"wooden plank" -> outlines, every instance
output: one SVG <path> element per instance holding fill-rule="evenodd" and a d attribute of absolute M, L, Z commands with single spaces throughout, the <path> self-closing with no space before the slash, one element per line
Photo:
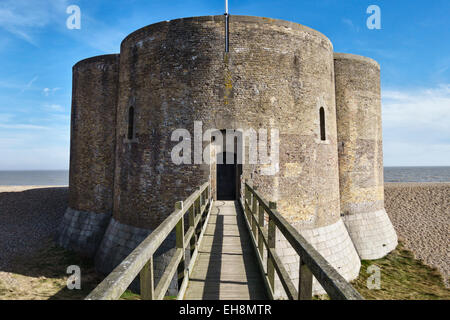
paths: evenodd
<path fill-rule="evenodd" d="M 299 286 L 298 299 L 301 300 L 311 300 L 312 298 L 312 288 L 313 276 L 307 265 L 303 263 L 300 260 L 299 275 Z"/>
<path fill-rule="evenodd" d="M 269 254 L 271 249 L 275 249 L 276 239 L 276 225 L 274 221 L 269 216 L 268 231 L 268 243 L 267 248 L 268 252 L 267 265 L 267 274 L 269 281 L 270 286 L 273 293 L 275 290 L 275 270 L 274 265 L 273 256 Z M 270 208 L 272 209 L 276 208 L 276 203 L 272 202 L 270 204 Z"/>
<path fill-rule="evenodd" d="M 251 230 L 256 241 L 257 239 L 257 222 L 255 217 L 257 213 L 258 201 L 254 195 L 252 198 L 252 202 L 251 217 L 250 221 L 252 226 Z M 257 190 L 257 188 L 255 185 L 254 190 Z"/>
<path fill-rule="evenodd" d="M 186 290 L 185 299 L 234 299 L 238 300 L 245 299 L 267 299 L 260 271 L 254 262 L 256 257 L 250 241 L 249 234 L 244 224 L 243 215 L 238 219 L 235 202 L 225 202 L 225 205 L 220 204 L 220 211 L 217 209 L 213 210 L 207 227 L 208 235 L 205 235 L 199 246 L 199 252 L 196 262 L 190 275 L 190 281 Z M 217 201 L 213 205 L 218 206 Z"/>
<path fill-rule="evenodd" d="M 141 298 L 144 300 L 152 300 L 155 298 L 154 291 L 154 273 L 153 258 L 150 258 L 146 265 L 143 268 L 140 273 L 140 278 Z"/>
<path fill-rule="evenodd" d="M 188 233 L 188 237 L 190 245 L 190 256 L 192 257 L 194 251 L 197 245 L 197 236 L 195 233 L 196 224 L 195 213 L 194 205 L 193 204 L 189 210 L 189 223 L 190 231 L 192 228 L 192 233 L 191 235 L 189 231 Z"/>
<path fill-rule="evenodd" d="M 182 255 L 177 267 L 178 288 L 182 288 L 183 281 L 186 275 L 185 251 L 185 247 L 184 240 L 185 240 L 184 233 L 184 216 L 182 216 L 179 221 L 176 225 L 176 248 L 178 249 L 182 249 Z M 183 208 L 183 203 L 182 201 L 175 203 L 175 209 L 178 210 L 182 210 Z"/>
<path fill-rule="evenodd" d="M 259 224 L 258 231 L 258 244 L 259 254 L 261 258 L 263 258 L 264 252 L 264 241 L 263 236 L 264 238 L 263 232 L 260 230 L 264 228 L 264 215 L 265 211 L 263 206 L 259 205 L 258 209 L 258 226 Z"/>

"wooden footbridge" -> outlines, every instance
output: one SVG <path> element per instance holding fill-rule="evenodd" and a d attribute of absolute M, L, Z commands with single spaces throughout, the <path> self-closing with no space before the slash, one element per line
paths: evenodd
<path fill-rule="evenodd" d="M 176 203 L 174 212 L 156 229 L 110 274 L 88 295 L 87 300 L 110 300 L 119 299 L 137 276 L 139 276 L 142 300 L 164 299 L 172 279 L 176 276 L 178 280 L 178 292 L 177 299 L 189 299 L 215 300 L 224 299 L 235 300 L 274 299 L 276 273 L 287 298 L 304 300 L 312 298 L 312 280 L 314 275 L 332 299 L 363 299 L 360 295 L 277 211 L 275 203 L 267 203 L 250 184 L 245 183 L 243 194 L 238 201 L 212 201 L 210 183 L 206 183 L 185 201 Z M 295 286 L 275 250 L 277 228 L 300 256 L 298 287 Z M 176 247 L 172 258 L 159 281 L 155 284 L 153 268 L 153 255 L 162 243 L 175 230 L 176 236 Z M 186 262 L 186 255 L 190 256 L 189 263 Z"/>

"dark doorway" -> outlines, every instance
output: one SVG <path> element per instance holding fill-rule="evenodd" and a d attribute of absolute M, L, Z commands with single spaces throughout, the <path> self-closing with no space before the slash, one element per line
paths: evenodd
<path fill-rule="evenodd" d="M 236 157 L 234 153 L 223 153 L 217 155 L 217 200 L 236 200 L 237 177 L 238 171 L 237 173 Z M 234 156 L 233 164 L 227 164 L 226 158 L 233 159 Z M 223 155 L 223 164 L 219 164 L 219 160 Z"/>

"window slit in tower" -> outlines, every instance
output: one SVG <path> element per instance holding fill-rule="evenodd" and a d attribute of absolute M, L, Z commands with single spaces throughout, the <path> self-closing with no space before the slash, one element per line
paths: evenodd
<path fill-rule="evenodd" d="M 321 140 L 324 141 L 326 140 L 325 120 L 325 112 L 323 107 L 321 107 L 319 112 L 320 114 L 320 132 Z"/>
<path fill-rule="evenodd" d="M 130 107 L 129 109 L 128 120 L 128 139 L 131 140 L 133 139 L 134 133 L 134 107 Z"/>

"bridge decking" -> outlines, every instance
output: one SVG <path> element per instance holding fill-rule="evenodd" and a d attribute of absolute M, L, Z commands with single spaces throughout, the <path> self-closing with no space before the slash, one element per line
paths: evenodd
<path fill-rule="evenodd" d="M 256 258 L 239 204 L 234 201 L 216 201 L 213 205 L 210 218 L 202 241 L 199 250 L 199 254 L 192 271 L 184 299 L 189 300 L 195 300 L 199 299 L 206 300 L 232 299 L 239 300 L 267 299 L 266 290 L 259 269 Z"/>

